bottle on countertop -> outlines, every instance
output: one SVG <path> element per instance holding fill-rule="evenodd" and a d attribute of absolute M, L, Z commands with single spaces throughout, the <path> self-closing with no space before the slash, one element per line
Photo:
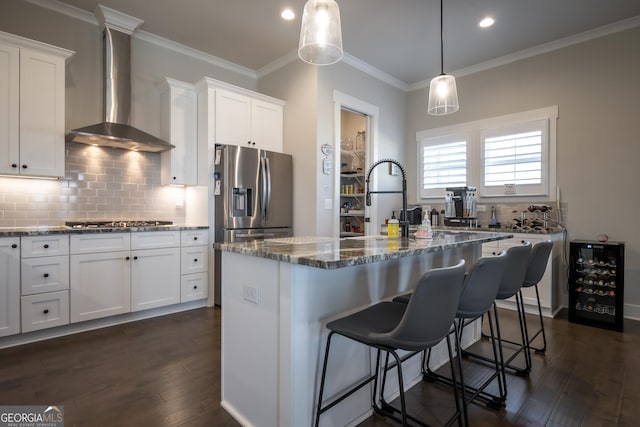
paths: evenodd
<path fill-rule="evenodd" d="M 399 222 L 395 215 L 395 210 L 394 212 L 393 210 L 391 219 L 389 219 L 388 224 L 388 231 L 387 233 L 389 238 L 398 238 L 399 236 Z"/>
<path fill-rule="evenodd" d="M 438 226 L 439 224 L 439 215 L 438 211 L 434 208 L 430 211 L 430 222 L 432 226 Z"/>

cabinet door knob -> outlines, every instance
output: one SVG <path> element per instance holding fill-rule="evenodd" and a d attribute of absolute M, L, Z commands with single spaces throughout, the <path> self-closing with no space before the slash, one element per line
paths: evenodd
<path fill-rule="evenodd" d="M 198 288 L 198 286 L 194 286 L 193 288 L 194 290 Z"/>
<path fill-rule="evenodd" d="M 194 241 L 198 240 L 198 239 L 197 235 L 196 237 L 194 237 L 193 241 L 194 239 Z"/>
<path fill-rule="evenodd" d="M 22 167 L 23 169 L 27 169 L 28 166 L 25 164 L 23 164 Z"/>
<path fill-rule="evenodd" d="M 12 244 L 11 247 L 12 248 L 14 249 L 18 247 L 18 245 L 16 244 Z"/>
<path fill-rule="evenodd" d="M 49 274 L 48 273 L 44 273 L 43 277 L 46 278 L 50 277 L 49 276 Z"/>
<path fill-rule="evenodd" d="M 175 180 L 178 178 L 175 176 L 171 179 Z"/>
<path fill-rule="evenodd" d="M 43 312 L 44 314 L 48 314 L 49 312 L 49 310 L 48 309 L 44 309 Z"/>
<path fill-rule="evenodd" d="M 17 168 L 18 165 L 16 163 L 12 163 L 11 166 L 13 168 Z"/>
<path fill-rule="evenodd" d="M 50 248 L 49 247 L 49 244 L 44 244 L 43 248 L 44 247 L 46 249 Z"/>
<path fill-rule="evenodd" d="M 136 256 L 135 255 L 133 259 L 136 260 L 139 258 Z"/>
<path fill-rule="evenodd" d="M 125 260 L 130 260 L 130 258 L 131 257 L 127 256 L 126 255 Z"/>
<path fill-rule="evenodd" d="M 198 261 L 197 257 L 195 260 L 194 258 L 194 262 L 198 262 Z"/>

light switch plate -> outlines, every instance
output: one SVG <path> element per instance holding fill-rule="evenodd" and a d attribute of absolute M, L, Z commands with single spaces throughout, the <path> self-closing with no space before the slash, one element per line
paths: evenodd
<path fill-rule="evenodd" d="M 325 198 L 324 201 L 324 209 L 330 210 L 331 208 L 332 210 L 332 199 L 328 198 Z"/>
<path fill-rule="evenodd" d="M 258 288 L 250 286 L 246 285 L 243 285 L 243 298 L 248 301 L 255 304 L 258 304 L 259 296 Z"/>

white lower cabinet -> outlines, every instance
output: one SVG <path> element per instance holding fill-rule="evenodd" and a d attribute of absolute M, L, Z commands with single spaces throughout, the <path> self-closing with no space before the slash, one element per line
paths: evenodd
<path fill-rule="evenodd" d="M 20 332 L 20 238 L 16 237 L 9 237 L 5 238 L 0 238 L 0 337 L 5 336 L 12 335 Z"/>
<path fill-rule="evenodd" d="M 70 281 L 71 285 L 70 294 L 71 322 L 80 322 L 129 312 L 131 308 L 131 271 L 130 250 L 123 251 L 82 254 L 72 254 L 70 264 Z"/>
<path fill-rule="evenodd" d="M 132 251 L 131 280 L 132 285 L 131 290 L 132 311 L 138 311 L 173 304 L 180 303 L 180 247 L 171 248 L 155 249 Z"/>
<path fill-rule="evenodd" d="M 47 328 L 69 324 L 69 235 L 55 235 L 27 236 L 21 238 L 21 332 L 30 332 Z"/>
<path fill-rule="evenodd" d="M 30 332 L 47 328 L 64 325 L 69 323 L 69 292 L 65 289 L 64 291 L 52 292 L 23 296 L 21 301 L 22 319 L 22 332 Z"/>
<path fill-rule="evenodd" d="M 204 229 L 197 229 L 195 230 L 183 230 L 181 233 L 181 273 L 180 302 L 187 302 L 207 298 L 209 289 L 208 276 L 208 230 Z"/>
<path fill-rule="evenodd" d="M 181 278 L 181 289 L 180 300 L 182 303 L 206 298 L 208 295 L 208 274 L 206 273 L 198 273 L 182 275 Z"/>

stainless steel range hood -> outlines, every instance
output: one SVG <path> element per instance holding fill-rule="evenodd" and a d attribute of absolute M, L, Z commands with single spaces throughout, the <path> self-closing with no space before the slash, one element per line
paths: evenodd
<path fill-rule="evenodd" d="M 130 125 L 131 105 L 131 44 L 130 35 L 105 25 L 103 33 L 104 65 L 104 122 L 72 130 L 68 134 L 66 140 L 92 145 L 126 149 L 137 151 L 160 152 L 172 149 L 173 145 Z"/>

